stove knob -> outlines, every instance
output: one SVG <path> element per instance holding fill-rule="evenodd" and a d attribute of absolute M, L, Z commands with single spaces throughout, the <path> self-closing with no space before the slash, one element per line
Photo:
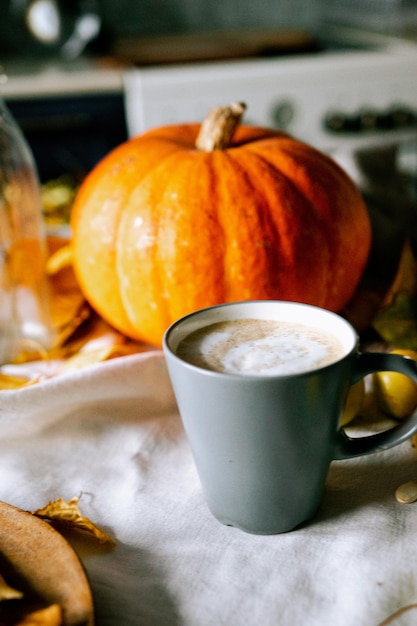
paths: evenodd
<path fill-rule="evenodd" d="M 342 112 L 334 111 L 327 114 L 324 120 L 324 128 L 332 132 L 342 132 L 346 130 L 348 122 L 348 116 Z"/>
<path fill-rule="evenodd" d="M 410 109 L 403 107 L 389 109 L 379 114 L 377 128 L 381 130 L 395 130 L 411 128 L 416 125 L 417 118 L 415 113 Z"/>
<path fill-rule="evenodd" d="M 274 128 L 284 131 L 289 131 L 292 123 L 295 117 L 295 108 L 294 103 L 289 100 L 282 100 L 275 104 L 272 109 L 271 114 L 272 121 Z"/>
<path fill-rule="evenodd" d="M 355 133 L 361 130 L 360 124 L 360 120 L 359 116 L 355 115 L 349 115 L 341 111 L 332 111 L 327 114 L 324 120 L 324 128 L 329 131 L 333 133 Z"/>
<path fill-rule="evenodd" d="M 361 132 L 376 131 L 379 127 L 380 121 L 380 117 L 377 111 L 372 109 L 364 109 L 358 112 L 358 127 Z"/>
<path fill-rule="evenodd" d="M 415 127 L 417 123 L 417 117 L 416 112 L 406 107 L 397 107 L 391 109 L 387 114 L 390 123 L 390 127 L 394 129 L 409 128 Z"/>

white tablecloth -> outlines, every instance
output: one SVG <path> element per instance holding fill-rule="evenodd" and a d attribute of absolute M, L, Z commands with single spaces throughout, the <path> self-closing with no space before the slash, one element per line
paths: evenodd
<path fill-rule="evenodd" d="M 417 504 L 401 505 L 393 497 L 397 485 L 417 477 L 417 454 L 410 442 L 373 456 L 332 463 L 321 510 L 312 522 L 291 533 L 266 537 L 250 535 L 216 522 L 206 506 L 175 404 L 162 353 L 157 351 L 112 360 L 19 390 L 0 392 L 0 499 L 30 511 L 55 498 L 80 496 L 80 510 L 117 539 L 114 550 L 80 551 L 94 593 L 97 626 L 377 626 L 397 610 L 417 602 Z M 398 626 L 417 624 L 417 609 L 410 609 L 392 623 Z"/>

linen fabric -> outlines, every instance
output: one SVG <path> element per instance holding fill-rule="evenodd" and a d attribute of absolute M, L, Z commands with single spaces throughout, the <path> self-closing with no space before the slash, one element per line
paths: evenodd
<path fill-rule="evenodd" d="M 417 477 L 417 454 L 409 441 L 391 450 L 352 460 L 332 462 L 321 508 L 313 520 L 292 532 L 271 536 L 255 536 L 218 523 L 207 508 L 175 403 L 162 352 L 157 350 L 119 358 L 45 380 L 23 389 L 0 392 L 0 499 L 26 510 L 36 510 L 51 500 L 79 496 L 80 511 L 117 539 L 114 549 L 94 547 L 83 541 L 75 546 L 86 569 L 94 596 L 97 626 L 311 626 L 378 626 L 402 608 L 403 615 L 391 623 L 404 626 L 417 623 L 417 549 L 417 504 L 402 505 L 395 501 L 395 489 L 401 484 Z"/>

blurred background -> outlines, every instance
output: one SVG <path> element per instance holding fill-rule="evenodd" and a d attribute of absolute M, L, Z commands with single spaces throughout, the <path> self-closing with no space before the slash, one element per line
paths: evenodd
<path fill-rule="evenodd" d="M 55 50 L 66 40 L 73 29 L 75 21 L 82 15 L 97 15 L 100 22 L 100 42 L 104 48 L 112 41 L 125 37 L 138 37 L 179 33 L 194 33 L 228 29 L 253 28 L 283 28 L 289 27 L 304 28 L 315 32 L 327 21 L 356 25 L 391 34 L 413 35 L 417 21 L 417 0 L 259 0 L 255 3 L 251 0 L 46 0 L 1 0 L 0 43 L 0 52 L 4 54 L 17 54 L 49 52 Z M 61 22 L 61 32 L 54 38 L 53 33 L 57 13 Z M 36 38 L 39 44 L 41 30 L 44 36 L 42 45 L 36 45 Z M 32 19 L 32 31 L 28 24 Z"/>
<path fill-rule="evenodd" d="M 0 96 L 5 100 L 31 146 L 43 185 L 66 177 L 72 189 L 108 151 L 127 138 L 160 124 L 202 120 L 209 108 L 238 99 L 248 103 L 247 122 L 275 127 L 290 133 L 334 155 L 358 181 L 366 193 L 376 190 L 382 198 L 396 193 L 399 175 L 414 199 L 417 186 L 417 0 L 212 0 L 0 0 Z"/>

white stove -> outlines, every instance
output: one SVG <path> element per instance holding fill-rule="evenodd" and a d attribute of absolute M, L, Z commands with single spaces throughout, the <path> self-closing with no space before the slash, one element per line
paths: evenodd
<path fill-rule="evenodd" d="M 152 127 L 176 122 L 201 121 L 212 107 L 228 104 L 237 100 L 247 103 L 245 122 L 279 128 L 326 151 L 332 151 L 342 144 L 354 147 L 382 142 L 402 140 L 415 137 L 417 116 L 417 44 L 402 40 L 370 35 L 360 38 L 357 31 L 352 31 L 346 45 L 346 32 L 344 43 L 317 52 L 294 56 L 153 67 L 137 68 L 126 71 L 124 81 L 128 130 L 130 135 L 136 135 Z"/>

